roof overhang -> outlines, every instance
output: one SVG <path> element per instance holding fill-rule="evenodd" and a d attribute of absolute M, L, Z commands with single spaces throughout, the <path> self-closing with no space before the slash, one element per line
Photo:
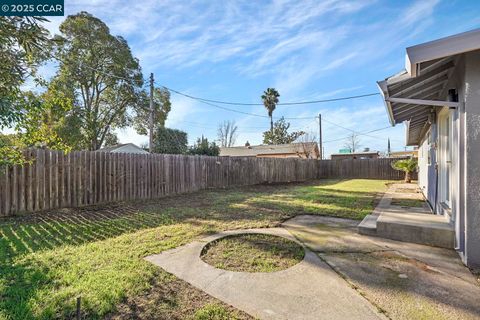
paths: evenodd
<path fill-rule="evenodd" d="M 407 145 L 418 145 L 422 137 L 426 132 L 432 120 L 432 115 L 436 108 L 446 107 L 453 108 L 458 106 L 458 102 L 447 101 L 449 79 L 454 71 L 459 54 L 480 49 L 480 28 L 472 31 L 433 41 L 407 48 L 405 70 L 377 83 L 384 100 L 390 122 L 392 126 L 399 123 L 407 122 Z"/>

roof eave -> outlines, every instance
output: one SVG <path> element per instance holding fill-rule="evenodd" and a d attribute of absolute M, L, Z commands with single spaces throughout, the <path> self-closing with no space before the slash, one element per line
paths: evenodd
<path fill-rule="evenodd" d="M 410 138 L 410 120 L 409 122 L 408 120 L 404 122 L 406 127 L 405 134 L 405 138 L 406 144 L 404 145 L 409 146 L 418 146 L 418 141 L 412 141 Z"/>
<path fill-rule="evenodd" d="M 395 127 L 395 122 L 393 114 L 393 112 L 391 104 L 388 100 L 389 97 L 387 85 L 387 81 L 385 80 L 381 80 L 383 81 L 377 81 L 377 86 L 379 87 L 387 112 L 389 119 L 390 124 Z"/>
<path fill-rule="evenodd" d="M 416 77 L 417 75 L 417 63 L 413 62 L 410 55 L 409 50 L 411 48 L 407 48 L 406 51 L 407 52 L 405 58 L 405 68 L 410 77 Z"/>

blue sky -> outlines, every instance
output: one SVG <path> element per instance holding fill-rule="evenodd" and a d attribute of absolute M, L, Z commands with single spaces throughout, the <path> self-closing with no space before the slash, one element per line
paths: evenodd
<path fill-rule="evenodd" d="M 377 92 L 376 82 L 404 69 L 405 47 L 480 27 L 480 1 L 445 1 L 431 0 L 409 1 L 320 1 L 316 0 L 240 1 L 189 1 L 145 0 L 139 1 L 65 0 L 66 13 L 70 14 L 86 10 L 107 23 L 112 33 L 126 38 L 135 56 L 139 58 L 145 78 L 153 71 L 158 83 L 195 96 L 228 101 L 261 102 L 260 96 L 267 87 L 274 87 L 281 93 L 280 102 L 330 98 Z M 388 126 L 387 116 L 380 95 L 366 98 L 312 105 L 278 106 L 274 113 L 275 117 L 313 117 L 322 112 L 324 145 L 327 156 L 341 148 L 350 132 L 334 124 L 360 131 L 365 131 Z M 172 111 L 167 121 L 167 126 L 187 131 L 190 142 L 202 135 L 215 140 L 217 124 L 225 120 L 235 120 L 239 128 L 238 146 L 248 141 L 253 144 L 261 143 L 262 133 L 269 125 L 268 119 L 225 111 L 173 94 L 172 99 Z M 362 147 L 384 151 L 389 136 L 393 149 L 402 150 L 404 145 L 404 129 L 402 124 L 391 128 L 360 137 Z M 148 140 L 146 136 L 136 135 L 133 129 L 118 130 L 120 141 L 140 144 Z M 313 119 L 291 120 L 292 128 L 317 133 L 319 124 Z M 242 111 L 267 114 L 263 106 L 229 106 Z M 51 22 L 46 26 L 55 33 L 64 17 L 51 17 Z M 51 68 L 45 68 L 45 73 L 53 72 Z"/>

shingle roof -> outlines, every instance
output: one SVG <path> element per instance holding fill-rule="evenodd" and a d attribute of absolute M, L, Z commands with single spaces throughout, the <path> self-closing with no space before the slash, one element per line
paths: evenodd
<path fill-rule="evenodd" d="M 224 148 L 220 148 L 220 156 L 253 156 L 264 155 L 287 154 L 299 154 L 304 153 L 305 149 L 311 152 L 317 148 L 317 144 L 314 142 L 309 142 L 305 143 L 294 143 L 290 144 L 270 145 L 244 146 Z"/>
<path fill-rule="evenodd" d="M 352 156 L 362 156 L 375 155 L 379 155 L 379 151 L 370 151 L 368 152 L 364 152 L 346 153 L 335 153 L 330 155 L 333 156 L 343 156 L 347 157 Z"/>
<path fill-rule="evenodd" d="M 141 153 L 149 153 L 138 146 L 132 143 L 126 143 L 124 144 L 119 144 L 112 146 L 102 148 L 96 151 L 101 152 L 114 152 L 119 149 L 126 146 L 130 146 L 134 148 L 139 150 L 140 151 L 144 151 Z"/>

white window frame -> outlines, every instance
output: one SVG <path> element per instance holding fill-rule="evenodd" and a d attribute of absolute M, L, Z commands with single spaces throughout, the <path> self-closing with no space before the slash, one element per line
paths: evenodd
<path fill-rule="evenodd" d="M 451 186 L 452 182 L 452 156 L 453 128 L 452 113 L 449 108 L 445 108 L 439 113 L 438 130 L 438 154 L 439 186 L 439 200 L 451 209 L 452 190 Z"/>

